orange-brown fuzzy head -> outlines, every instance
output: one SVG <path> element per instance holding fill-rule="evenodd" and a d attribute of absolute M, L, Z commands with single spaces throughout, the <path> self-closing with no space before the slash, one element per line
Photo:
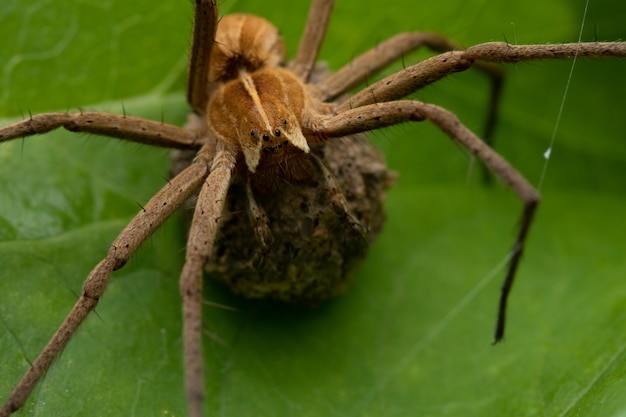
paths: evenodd
<path fill-rule="evenodd" d="M 215 91 L 211 98 L 208 108 L 209 125 L 220 141 L 232 148 L 242 152 L 247 166 L 250 172 L 255 172 L 262 158 L 280 158 L 287 147 L 294 146 L 304 153 L 309 152 L 309 147 L 301 129 L 304 106 L 304 92 L 302 83 L 294 76 L 285 70 L 274 68 L 243 75 L 238 79 L 227 83 Z"/>

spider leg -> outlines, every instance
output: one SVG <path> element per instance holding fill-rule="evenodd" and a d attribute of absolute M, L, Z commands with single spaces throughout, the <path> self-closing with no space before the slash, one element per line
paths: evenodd
<path fill-rule="evenodd" d="M 395 35 L 357 57 L 318 84 L 319 92 L 319 98 L 323 101 L 331 101 L 367 80 L 395 61 L 407 54 L 424 46 L 435 52 L 461 51 L 465 49 L 438 34 L 430 32 L 406 32 Z M 491 85 L 490 97 L 487 105 L 485 122 L 481 138 L 488 144 L 493 147 L 493 137 L 498 117 L 499 104 L 501 98 L 504 80 L 504 70 L 500 65 L 481 61 L 477 61 L 474 66 L 489 78 Z M 486 167 L 482 164 L 483 180 L 488 184 L 491 178 Z M 352 99 L 348 102 L 352 105 Z"/>
<path fill-rule="evenodd" d="M 403 56 L 424 46 L 433 51 L 440 53 L 450 51 L 462 51 L 464 48 L 435 33 L 427 32 L 406 32 L 395 35 L 357 57 L 316 85 L 320 90 L 320 99 L 327 102 L 333 100 L 364 82 Z M 498 91 L 504 75 L 503 70 L 500 66 L 484 62 L 476 62 L 477 68 L 485 73 L 492 81 L 494 90 Z"/>
<path fill-rule="evenodd" d="M 180 279 L 180 289 L 182 301 L 183 321 L 184 357 L 185 365 L 185 383 L 191 417 L 202 417 L 202 404 L 205 393 L 204 386 L 204 376 L 202 366 L 202 281 L 204 266 L 212 251 L 214 241 L 218 231 L 235 162 L 235 153 L 227 150 L 219 150 L 215 156 L 210 173 L 202 186 L 195 209 L 190 229 L 186 252 L 186 259 Z M 200 158 L 209 159 L 201 154 Z"/>
<path fill-rule="evenodd" d="M 199 149 L 198 136 L 193 132 L 180 127 L 137 117 L 99 112 L 77 112 L 75 113 L 46 113 L 31 116 L 27 119 L 5 127 L 0 128 L 0 142 L 48 132 L 57 128 L 62 127 L 70 131 L 91 133 L 162 147 L 184 149 Z"/>
<path fill-rule="evenodd" d="M 459 121 L 453 113 L 441 107 L 412 100 L 402 100 L 368 105 L 343 112 L 338 115 L 319 121 L 318 136 L 330 138 L 344 136 L 410 121 L 420 121 L 429 120 L 453 140 L 468 150 L 490 169 L 496 175 L 509 185 L 522 201 L 523 210 L 516 240 L 512 250 L 506 277 L 502 287 L 494 343 L 500 341 L 504 335 L 506 316 L 506 306 L 508 297 L 524 247 L 528 231 L 532 222 L 535 210 L 540 200 L 540 196 L 537 190 L 508 162 Z"/>
<path fill-rule="evenodd" d="M 392 37 L 354 59 L 339 70 L 318 84 L 323 102 L 333 100 L 342 94 L 362 83 L 407 53 L 414 51 L 424 46 L 435 52 L 462 51 L 462 47 L 453 43 L 443 36 L 430 32 L 405 32 Z M 479 61 L 474 65 L 490 79 L 491 89 L 482 136 L 483 140 L 493 147 L 493 136 L 498 118 L 498 113 L 504 78 L 504 69 L 499 65 L 492 63 Z M 486 167 L 481 164 L 483 180 L 488 184 L 491 178 Z"/>
<path fill-rule="evenodd" d="M 257 240 L 263 248 L 267 248 L 272 243 L 273 237 L 269 225 L 269 218 L 266 212 L 257 202 L 254 195 L 250 181 L 246 181 L 246 194 L 248 202 L 248 215 Z"/>
<path fill-rule="evenodd" d="M 315 155 L 311 154 L 312 159 L 315 163 L 322 176 L 322 186 L 330 203 L 332 204 L 334 209 L 337 214 L 345 218 L 353 229 L 365 239 L 368 232 L 367 228 L 363 226 L 349 209 L 348 204 L 344 196 L 341 192 L 341 188 L 337 184 L 334 176 L 322 160 Z"/>
<path fill-rule="evenodd" d="M 316 63 L 318 54 L 323 42 L 324 37 L 326 33 L 332 9 L 334 5 L 334 0 L 314 0 L 311 5 L 307 19 L 304 32 L 301 39 L 296 56 L 292 64 L 290 65 L 291 69 L 302 81 L 307 82 Z"/>
<path fill-rule="evenodd" d="M 210 62 L 210 58 L 216 32 L 218 15 L 217 4 L 216 0 L 195 0 L 195 6 L 192 37 L 190 51 L 190 59 L 188 73 L 187 98 L 188 102 L 195 113 L 199 115 L 205 115 L 209 96 L 209 85 L 208 78 Z"/>
<path fill-rule="evenodd" d="M 472 60 L 480 60 L 498 63 L 514 63 L 534 60 L 549 59 L 595 58 L 611 58 L 626 57 L 626 42 L 599 42 L 577 43 L 557 44 L 535 45 L 513 45 L 503 42 L 492 42 L 476 45 L 467 49 L 464 53 L 464 58 Z"/>
<path fill-rule="evenodd" d="M 95 308 L 107 285 L 112 272 L 122 267 L 150 235 L 164 223 L 174 212 L 201 184 L 208 173 L 208 168 L 205 164 L 195 163 L 173 179 L 154 196 L 123 230 L 112 244 L 106 256 L 92 271 L 84 282 L 81 295 L 69 314 L 6 400 L 0 411 L 0 417 L 8 416 L 22 406 L 38 382 L 66 345 L 71 337 L 89 314 Z"/>
<path fill-rule="evenodd" d="M 375 103 L 398 100 L 453 73 L 467 70 L 481 61 L 495 63 L 514 63 L 533 60 L 548 59 L 565 59 L 589 57 L 595 58 L 610 57 L 626 57 L 626 42 L 608 42 L 537 45 L 512 45 L 502 42 L 494 42 L 477 45 L 464 51 L 454 51 L 443 53 L 411 66 L 387 77 L 365 88 L 339 105 L 337 113 L 353 108 Z"/>
<path fill-rule="evenodd" d="M 402 98 L 453 73 L 466 70 L 472 66 L 473 62 L 464 57 L 464 51 L 453 51 L 440 54 L 403 69 L 365 88 L 342 102 L 337 109 L 337 113 L 375 103 L 397 100 Z"/>

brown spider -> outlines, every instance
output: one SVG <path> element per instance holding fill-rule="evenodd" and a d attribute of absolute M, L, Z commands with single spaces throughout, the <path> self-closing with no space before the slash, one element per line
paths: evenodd
<path fill-rule="evenodd" d="M 242 74 L 229 63 L 215 70 L 207 88 L 204 74 L 208 72 L 208 49 L 217 11 L 209 3 L 199 3 L 193 41 L 188 98 L 194 111 L 186 130 L 157 123 L 121 116 L 82 112 L 71 115 L 61 113 L 35 116 L 0 131 L 0 141 L 47 131 L 61 125 L 80 131 L 97 133 L 165 146 L 199 151 L 197 160 L 177 176 L 143 210 L 112 246 L 108 256 L 94 271 L 86 284 L 86 291 L 95 290 L 94 301 L 83 295 L 77 304 L 84 312 L 71 315 L 70 335 L 95 305 L 112 270 L 121 267 L 150 234 L 209 177 L 199 198 L 188 245 L 186 266 L 181 277 L 184 303 L 188 394 L 193 415 L 200 415 L 200 400 L 203 395 L 200 350 L 201 270 L 209 257 L 233 173 L 243 177 L 242 195 L 248 197 L 257 243 L 265 252 L 277 236 L 266 219 L 266 205 L 256 203 L 257 195 L 269 195 L 289 183 L 298 183 L 309 175 L 323 174 L 321 187 L 334 211 L 357 236 L 349 243 L 358 244 L 363 225 L 377 231 L 378 217 L 354 216 L 353 209 L 336 189 L 333 177 L 326 174 L 327 157 L 313 157 L 315 149 L 323 149 L 333 138 L 411 120 L 428 119 L 474 153 L 517 192 L 526 205 L 507 281 L 511 284 L 538 196 L 530 185 L 509 165 L 460 124 L 452 114 L 438 107 L 414 101 L 394 101 L 419 88 L 451 73 L 469 68 L 475 59 L 498 62 L 514 62 L 531 59 L 571 57 L 574 50 L 581 56 L 625 56 L 626 47 L 624 43 L 519 47 L 503 44 L 484 45 L 439 56 L 373 85 L 346 101 L 338 100 L 338 106 L 326 104 L 368 76 L 379 63 L 381 67 L 423 41 L 436 50 L 459 49 L 436 35 L 406 37 L 415 45 L 408 47 L 403 37 L 394 38 L 366 59 L 367 65 L 352 65 L 330 77 L 317 73 L 314 64 L 330 9 L 330 2 L 314 2 L 308 26 L 316 29 L 305 36 L 296 59 L 286 70 L 261 69 L 269 64 L 279 64 L 282 57 L 269 53 L 260 61 L 238 56 L 235 63 L 250 71 Z M 44 359 L 35 363 L 32 381 L 20 384 L 8 402 L 9 410 L 21 403 L 51 361 Z M 251 28 L 272 37 L 276 32 L 262 20 L 246 17 L 223 20 L 238 28 L 243 20 Z M 321 294 L 290 288 L 282 298 L 301 298 L 316 301 L 335 292 L 335 286 L 331 286 Z M 69 336 L 51 344 L 44 353 L 53 358 L 68 340 Z M 502 336 L 507 291 L 504 291 L 497 340 Z M 374 172 L 380 188 L 388 183 L 384 168 Z M 226 111 L 233 97 L 242 119 L 232 119 L 235 110 Z M 209 131 L 204 126 L 204 113 L 209 95 Z M 303 80 L 314 79 L 313 88 L 304 87 L 291 71 Z M 497 78 L 497 70 L 483 63 L 476 64 Z M 412 71 L 428 75 L 412 82 Z M 292 161 L 286 173 L 282 161 L 285 157 Z M 217 36 L 217 45 L 228 45 L 228 40 Z M 216 54 L 210 64 L 214 70 L 220 56 Z M 281 49 L 276 38 L 269 49 Z M 284 91 L 278 98 L 266 91 Z M 240 107 L 248 98 L 249 107 L 244 112 Z M 242 76 L 238 85 L 226 82 Z M 254 106 L 266 110 L 255 113 Z M 381 202 L 379 194 L 372 200 Z"/>

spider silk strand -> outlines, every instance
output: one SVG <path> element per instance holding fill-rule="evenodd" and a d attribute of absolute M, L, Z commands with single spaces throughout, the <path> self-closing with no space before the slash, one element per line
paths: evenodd
<path fill-rule="evenodd" d="M 551 155 L 556 138 L 556 136 L 560 126 L 561 117 L 564 111 L 565 103 L 567 99 L 569 89 L 572 79 L 575 66 L 577 61 L 578 53 L 578 48 L 573 58 L 564 92 L 562 98 L 557 116 L 551 137 L 549 146 L 544 153 L 544 162 L 537 188 L 540 193 L 541 193 L 543 185 L 546 175 Z M 582 18 L 578 39 L 578 46 L 582 41 L 582 37 L 589 5 L 589 0 L 587 0 L 585 6 Z"/>

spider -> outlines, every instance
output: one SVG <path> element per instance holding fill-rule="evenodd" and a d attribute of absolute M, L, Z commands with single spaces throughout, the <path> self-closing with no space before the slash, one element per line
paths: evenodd
<path fill-rule="evenodd" d="M 248 196 L 251 214 L 258 213 L 261 220 L 256 220 L 257 227 L 256 239 L 262 247 L 272 245 L 273 233 L 267 233 L 263 204 L 255 204 L 255 193 L 263 194 L 275 191 L 282 183 L 266 185 L 269 180 L 264 178 L 259 184 L 255 182 L 256 175 L 261 176 L 265 171 L 270 160 L 283 152 L 290 152 L 294 161 L 313 153 L 313 145 L 323 146 L 325 140 L 332 141 L 331 136 L 343 136 L 347 134 L 408 120 L 419 119 L 427 116 L 439 123 L 443 130 L 454 131 L 455 139 L 466 138 L 479 153 L 483 152 L 490 158 L 496 158 L 490 164 L 491 168 L 510 182 L 524 197 L 526 204 L 525 216 L 522 220 L 520 236 L 516 245 L 515 256 L 509 275 L 511 282 L 515 269 L 516 260 L 520 256 L 526 231 L 529 226 L 537 197 L 532 188 L 513 169 L 479 141 L 468 131 L 455 125 L 450 127 L 448 122 L 455 120 L 451 114 L 439 108 L 414 102 L 407 102 L 386 104 L 385 100 L 392 100 L 401 96 L 375 90 L 380 84 L 365 88 L 366 94 L 356 95 L 344 104 L 343 114 L 333 106 L 319 104 L 311 105 L 308 98 L 302 100 L 311 112 L 306 114 L 312 119 L 300 121 L 297 117 L 281 108 L 281 114 L 288 114 L 283 117 L 278 117 L 271 129 L 262 129 L 255 125 L 249 129 L 237 129 L 239 137 L 251 142 L 253 146 L 245 145 L 240 149 L 229 149 L 223 141 L 211 140 L 202 149 L 197 160 L 181 174 L 175 177 L 169 185 L 163 190 L 167 197 L 167 206 L 171 206 L 170 197 L 179 205 L 195 191 L 208 173 L 211 165 L 212 176 L 208 183 L 212 190 L 209 195 L 216 195 L 213 191 L 222 193 L 220 198 L 205 198 L 201 193 L 198 201 L 201 208 L 203 203 L 207 204 L 203 215 L 210 215 L 213 220 L 221 219 L 222 207 L 220 206 L 225 200 L 226 191 L 231 181 L 230 175 L 235 171 L 250 182 L 243 181 L 243 194 Z M 206 13 L 197 13 L 195 36 L 192 46 L 192 62 L 190 76 L 189 101 L 194 110 L 188 128 L 193 134 L 181 129 L 171 128 L 173 133 L 167 134 L 172 142 L 162 143 L 168 146 L 197 149 L 207 134 L 202 127 L 201 117 L 204 113 L 205 103 L 208 98 L 197 85 L 204 85 L 204 79 L 197 74 L 207 74 L 199 69 L 203 60 L 201 51 L 205 51 L 209 48 L 202 48 L 211 37 L 202 35 L 209 34 L 214 26 L 211 19 L 203 20 L 207 15 L 214 17 L 218 15 L 212 4 L 200 3 L 195 6 L 201 10 L 206 7 Z M 187 272 L 183 272 L 184 281 L 192 281 L 199 285 L 201 281 L 199 277 L 209 251 L 207 246 L 211 244 L 215 235 L 214 222 L 205 222 L 202 227 L 210 229 L 199 234 L 197 226 L 192 226 L 186 268 Z M 316 75 L 317 69 L 312 65 L 315 60 L 317 47 L 308 47 L 299 49 L 304 52 L 304 58 L 299 56 L 289 68 L 302 79 L 312 79 L 322 90 L 341 78 L 340 75 L 330 76 Z M 270 84 L 275 73 L 287 78 L 282 79 L 281 85 L 293 85 L 294 95 L 284 95 L 283 100 L 296 100 L 289 103 L 288 108 L 297 108 L 299 103 L 297 99 L 298 91 L 305 91 L 315 97 L 319 92 L 312 93 L 300 87 L 300 82 L 286 71 L 275 72 L 258 70 L 252 78 L 244 78 L 245 91 L 253 97 L 253 87 L 264 82 L 263 78 L 253 78 L 267 76 Z M 200 343 L 196 341 L 191 343 L 189 349 L 196 354 L 188 353 L 187 370 L 196 369 L 189 373 L 188 387 L 192 414 L 199 415 L 199 399 L 202 391 L 201 374 L 194 364 L 198 364 L 198 351 Z M 341 219 L 350 225 L 358 236 L 361 219 L 355 219 L 341 194 L 328 193 L 328 199 L 338 213 Z M 15 126 L 10 126 L 3 130 L 5 140 L 39 132 L 30 129 L 42 120 L 45 124 L 46 116 L 34 116 Z M 188 334 L 186 341 L 200 335 L 198 322 L 199 299 L 195 297 L 195 309 L 188 301 L 184 303 L 186 307 L 186 323 Z M 491 59 L 500 62 L 503 56 L 510 58 L 515 55 L 511 52 L 519 48 L 501 44 L 501 52 L 484 47 L 486 55 L 481 55 L 481 48 L 469 49 L 468 54 L 475 53 L 484 60 Z M 594 55 L 609 48 L 612 55 L 624 56 L 624 44 L 592 44 L 588 48 Z M 142 133 L 136 140 L 143 142 L 149 142 L 159 137 L 159 133 L 169 129 L 160 123 L 148 124 L 147 129 L 152 132 L 147 135 Z M 149 204 L 140 212 L 139 219 L 157 212 L 151 207 L 164 205 L 164 198 L 158 198 Z M 303 168 L 307 173 L 316 170 L 324 174 L 324 159 L 320 162 L 311 156 L 310 166 Z M 330 2 L 314 2 L 312 9 L 326 16 Z M 121 267 L 128 255 L 124 255 L 122 260 L 110 261 L 103 275 L 108 275 L 111 269 Z M 129 122 L 134 126 L 137 120 L 123 116 L 113 116 L 113 124 L 123 124 Z M 185 187 L 185 195 L 172 197 L 167 190 L 173 186 Z M 107 120 L 94 129 L 90 127 L 84 127 L 79 130 L 103 133 L 103 129 L 111 125 Z M 458 49 L 441 38 L 435 36 L 435 41 L 439 43 L 435 48 L 448 49 Z M 232 123 L 220 130 L 216 128 L 216 131 L 208 134 L 213 139 L 218 135 L 229 136 L 225 132 L 232 130 Z M 92 124 L 99 115 L 85 112 L 77 112 L 76 118 L 91 118 L 88 123 Z M 305 132 L 306 142 L 294 131 L 288 129 L 301 124 Z M 230 69 L 227 65 L 224 70 L 218 70 L 217 81 L 223 81 L 220 77 L 231 77 Z M 333 98 L 349 86 L 339 81 L 341 87 L 338 92 L 332 94 L 326 93 L 326 100 Z M 219 97 L 220 91 L 226 91 L 219 86 L 209 89 L 212 98 Z M 368 95 L 377 97 L 369 107 L 359 110 L 358 106 L 369 101 Z M 396 59 L 406 51 L 402 48 L 391 48 L 392 54 Z M 229 115 L 225 114 L 213 120 L 210 126 L 217 126 Z M 325 23 L 325 18 L 312 12 L 311 21 Z M 64 124 L 69 119 L 67 114 L 57 114 L 54 118 Z M 264 22 L 252 19 L 248 27 L 264 27 Z M 226 107 L 220 103 L 208 114 L 216 115 Z M 351 128 L 346 131 L 339 128 L 347 122 L 356 123 L 357 128 Z M 566 46 L 552 46 L 548 48 L 560 48 L 565 57 L 571 56 L 571 50 L 566 52 Z M 195 247 L 202 247 L 200 260 L 193 257 Z M 244 65 L 250 70 L 257 70 L 256 64 L 245 61 Z M 541 53 L 549 47 L 534 47 L 533 54 Z M 154 221 L 160 221 L 168 216 L 159 211 Z M 359 125 L 359 117 L 369 117 L 368 124 Z M 308 38 L 314 46 L 322 41 L 314 37 Z M 287 178 L 289 182 L 299 180 L 299 173 L 294 173 L 295 178 Z M 112 136 L 127 136 L 126 133 L 109 132 Z M 331 183 L 322 186 L 331 191 L 335 188 Z M 199 240 L 207 240 L 207 244 L 197 245 L 193 243 Z M 191 139 L 183 144 L 177 141 L 181 137 Z M 323 35 L 325 24 L 316 26 Z M 275 30 L 269 26 L 267 34 L 275 34 Z M 461 52 L 453 52 L 448 57 L 460 56 Z M 351 76 L 358 77 L 358 72 L 347 71 Z M 58 122 L 53 122 L 41 130 L 46 130 Z M 142 232 L 152 232 L 153 224 Z M 118 241 L 112 247 L 116 250 L 121 246 Z M 218 38 L 217 45 L 228 44 Z M 318 123 L 323 122 L 322 129 L 315 129 Z M 380 47 L 374 54 L 388 50 Z M 447 75 L 449 71 L 439 74 L 436 78 Z M 268 106 L 281 107 L 268 101 Z M 18 130 L 17 134 L 5 134 L 14 130 Z M 279 173 L 273 172 L 270 178 L 275 178 Z M 369 72 L 359 79 L 364 81 Z M 408 108 L 410 115 L 403 116 Z M 123 234 L 122 241 L 127 241 L 127 237 Z M 196 289 L 193 294 L 198 295 L 200 290 Z M 132 242 L 135 247 L 141 242 Z M 223 22 L 234 22 L 226 18 Z M 383 183 L 386 175 L 382 171 Z M 443 67 L 447 64 L 440 64 L 435 66 Z M 195 219 L 201 219 L 202 215 L 198 215 Z M 489 72 L 489 66 L 483 66 Z M 283 137 L 288 137 L 284 143 Z M 220 168 L 221 163 L 226 165 Z M 520 60 L 530 57 L 518 58 Z M 356 115 L 350 120 L 351 115 Z"/>

